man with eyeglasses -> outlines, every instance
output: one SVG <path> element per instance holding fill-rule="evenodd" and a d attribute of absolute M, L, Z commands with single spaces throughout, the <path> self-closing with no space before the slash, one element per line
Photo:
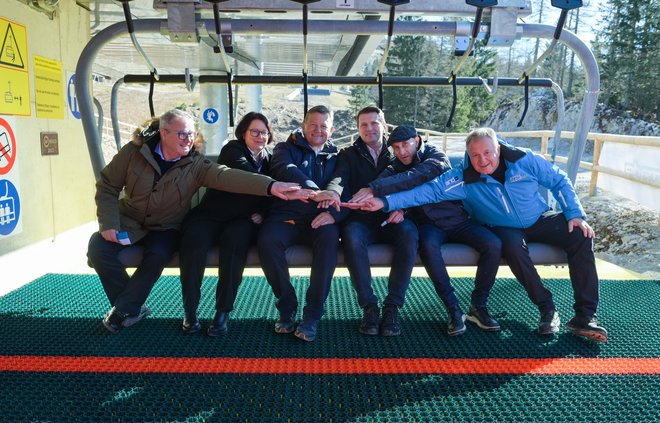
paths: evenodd
<path fill-rule="evenodd" d="M 201 186 L 232 192 L 265 196 L 272 195 L 286 200 L 300 198 L 302 192 L 298 184 L 277 182 L 266 176 L 217 165 L 194 151 L 194 121 L 191 115 L 179 110 L 171 110 L 162 115 L 159 120 L 152 120 L 145 130 L 136 129 L 132 141 L 122 148 L 102 171 L 97 184 L 96 200 L 99 231 L 91 236 L 88 249 L 88 258 L 98 274 L 106 294 L 112 307 L 103 319 L 103 326 L 112 333 L 136 323 L 151 313 L 145 302 L 152 288 L 177 248 L 180 225 L 190 206 L 191 198 Z M 120 252 L 132 243 L 143 246 L 143 258 L 133 275 L 129 276 L 119 259 Z"/>
<path fill-rule="evenodd" d="M 275 332 L 282 334 L 294 333 L 296 337 L 306 341 L 312 341 L 316 338 L 318 324 L 324 312 L 324 307 L 336 265 L 339 231 L 336 221 L 340 214 L 334 209 L 318 209 L 316 203 L 296 201 L 286 202 L 275 199 L 258 237 L 258 251 L 263 270 L 276 298 L 279 317 L 274 326 Z M 304 191 L 315 192 L 325 187 L 335 169 L 338 149 L 329 139 L 333 131 L 333 112 L 324 106 L 315 106 L 308 110 L 301 128 L 293 132 L 286 141 L 278 144 L 274 148 L 270 175 L 278 180 L 298 183 Z M 312 246 L 312 262 L 309 286 L 306 293 L 301 323 L 296 327 L 298 302 L 294 287 L 291 283 L 285 251 L 288 247 L 297 243 Z"/>

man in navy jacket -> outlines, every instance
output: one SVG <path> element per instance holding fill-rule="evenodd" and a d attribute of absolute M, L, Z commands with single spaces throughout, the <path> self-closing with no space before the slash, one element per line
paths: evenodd
<path fill-rule="evenodd" d="M 550 335 L 559 331 L 560 320 L 551 292 L 544 287 L 529 255 L 527 242 L 542 242 L 559 246 L 566 251 L 574 294 L 574 316 L 567 324 L 567 328 L 575 334 L 599 342 L 607 341 L 607 331 L 597 323 L 597 309 L 599 298 L 599 284 L 593 251 L 594 230 L 587 224 L 585 214 L 574 189 L 566 174 L 530 150 L 516 148 L 498 140 L 495 131 L 489 128 L 480 128 L 471 132 L 466 139 L 466 158 L 463 169 L 455 169 L 411 190 L 365 201 L 363 208 L 370 210 L 393 210 L 446 200 L 462 199 L 475 220 L 488 225 L 502 239 L 504 256 L 517 279 L 522 283 L 533 303 L 539 308 L 541 315 L 538 330 L 539 334 Z M 561 213 L 552 210 L 538 192 L 540 185 L 550 190 L 562 209 Z"/>
<path fill-rule="evenodd" d="M 335 222 L 340 214 L 333 209 L 318 209 L 316 203 L 297 201 L 273 201 L 270 211 L 260 231 L 257 243 L 260 261 L 266 277 L 277 299 L 277 307 L 280 315 L 275 325 L 275 333 L 291 333 L 295 330 L 295 336 L 306 341 L 313 341 L 316 337 L 318 323 L 324 312 L 324 307 L 336 265 L 339 239 L 339 229 Z M 306 113 L 301 130 L 294 131 L 286 141 L 276 145 L 272 157 L 270 175 L 278 181 L 296 182 L 311 194 L 325 187 L 335 169 L 338 149 L 329 139 L 333 131 L 333 114 L 326 106 L 315 106 Z M 291 282 L 285 252 L 288 247 L 297 243 L 311 245 L 313 254 L 309 286 L 306 293 L 302 322 L 295 328 L 296 316 L 298 304 L 295 290 Z"/>

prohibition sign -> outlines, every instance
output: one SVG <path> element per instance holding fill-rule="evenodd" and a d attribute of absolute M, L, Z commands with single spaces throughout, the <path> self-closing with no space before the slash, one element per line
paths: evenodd
<path fill-rule="evenodd" d="M 7 174 L 13 166 L 16 156 L 16 143 L 14 134 L 8 122 L 0 117 L 0 175 Z"/>

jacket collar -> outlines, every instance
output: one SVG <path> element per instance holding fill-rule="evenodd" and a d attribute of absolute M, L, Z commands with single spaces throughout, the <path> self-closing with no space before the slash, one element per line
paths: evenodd
<path fill-rule="evenodd" d="M 308 150 L 315 153 L 314 149 L 310 146 L 308 142 L 305 138 L 300 128 L 290 134 L 286 142 L 288 142 L 300 148 Z M 333 141 L 329 140 L 325 142 L 323 148 L 319 152 L 319 154 L 324 153 L 336 153 L 338 149 L 332 142 Z"/>

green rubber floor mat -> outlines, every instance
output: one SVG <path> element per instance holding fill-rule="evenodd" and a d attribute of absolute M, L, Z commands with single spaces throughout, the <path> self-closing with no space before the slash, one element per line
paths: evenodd
<path fill-rule="evenodd" d="M 520 285 L 513 279 L 497 279 L 488 306 L 503 328 L 500 332 L 485 332 L 470 324 L 462 337 L 446 336 L 446 313 L 428 278 L 413 278 L 401 314 L 402 336 L 389 338 L 362 336 L 357 330 L 361 314 L 349 278 L 335 277 L 316 341 L 309 343 L 272 331 L 277 314 L 274 298 L 265 278 L 249 277 L 242 283 L 226 336 L 183 335 L 180 328 L 183 313 L 179 277 L 161 277 L 147 302 L 153 313 L 145 320 L 112 336 L 100 324 L 109 307 L 97 276 L 50 274 L 0 298 L 0 422 L 161 422 L 331 422 L 428 422 L 432 421 L 481 422 L 581 422 L 660 421 L 660 330 L 652 313 L 660 296 L 660 281 L 602 281 L 599 319 L 609 332 L 608 343 L 597 344 L 572 335 L 563 327 L 556 336 L 543 337 L 534 333 L 539 316 Z M 572 317 L 572 288 L 569 280 L 555 279 L 543 281 L 553 293 L 563 323 Z M 203 284 L 200 318 L 205 326 L 213 315 L 216 278 L 206 277 Z M 452 281 L 462 306 L 467 309 L 473 281 L 459 277 Z M 292 280 L 302 305 L 308 279 L 300 276 Z M 387 278 L 374 278 L 375 291 L 381 300 L 386 293 Z"/>

